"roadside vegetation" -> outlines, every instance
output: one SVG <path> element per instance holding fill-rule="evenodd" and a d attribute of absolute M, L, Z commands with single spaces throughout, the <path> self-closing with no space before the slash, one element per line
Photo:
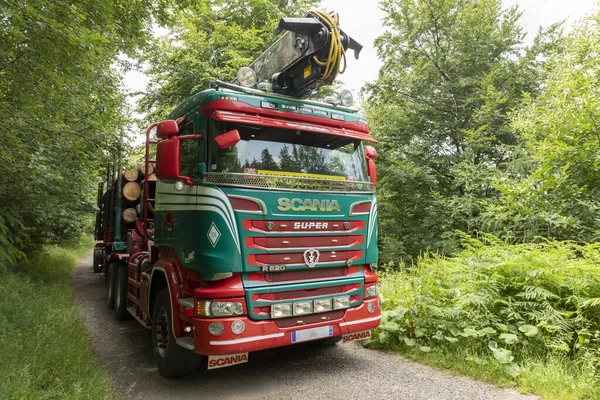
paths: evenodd
<path fill-rule="evenodd" d="M 600 399 L 599 371 L 600 367 L 600 245 L 579 245 L 569 242 L 510 245 L 492 236 L 484 236 L 477 239 L 462 236 L 464 249 L 458 256 L 448 258 L 437 255 L 425 255 L 413 266 L 394 273 L 381 273 L 381 291 L 384 311 L 381 326 L 368 347 L 400 351 L 408 357 L 502 385 L 515 386 L 521 390 L 536 393 L 548 399 Z"/>
<path fill-rule="evenodd" d="M 600 111 L 600 15 L 597 10 L 565 35 L 560 24 L 541 30 L 531 45 L 525 47 L 517 9 L 503 9 L 501 0 L 384 0 L 388 31 L 375 42 L 385 62 L 376 84 L 366 86 L 367 113 L 380 147 L 378 201 L 380 205 L 381 283 L 384 316 L 369 347 L 396 350 L 410 358 L 551 399 L 600 399 L 598 376 L 600 371 L 600 194 Z"/>
<path fill-rule="evenodd" d="M 86 237 L 67 248 L 48 246 L 32 255 L 29 260 L 10 267 L 0 267 L 0 363 L 2 372 L 0 376 L 0 399 L 113 399 L 107 375 L 96 365 L 79 311 L 73 302 L 70 281 L 73 269 L 78 261 L 93 245 L 90 236 Z"/>

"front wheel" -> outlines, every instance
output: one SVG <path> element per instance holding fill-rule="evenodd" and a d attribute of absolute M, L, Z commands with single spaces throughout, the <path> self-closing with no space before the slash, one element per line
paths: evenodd
<path fill-rule="evenodd" d="M 158 294 L 154 304 L 152 323 L 152 332 L 154 355 L 155 361 L 158 367 L 160 374 L 169 378 L 189 374 L 198 370 L 202 357 L 178 345 L 175 341 L 172 326 L 172 321 L 171 302 L 169 292 L 167 288 L 163 288 Z"/>

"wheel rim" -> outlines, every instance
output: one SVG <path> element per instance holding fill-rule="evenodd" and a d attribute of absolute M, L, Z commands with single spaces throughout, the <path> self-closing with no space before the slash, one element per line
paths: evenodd
<path fill-rule="evenodd" d="M 164 307 L 161 307 L 159 310 L 158 315 L 155 326 L 156 350 L 160 357 L 164 358 L 167 356 L 169 341 L 170 332 L 169 331 L 168 314 Z"/>

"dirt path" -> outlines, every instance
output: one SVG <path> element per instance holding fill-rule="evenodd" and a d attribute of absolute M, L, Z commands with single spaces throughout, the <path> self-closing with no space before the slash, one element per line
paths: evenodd
<path fill-rule="evenodd" d="M 100 365 L 112 376 L 116 391 L 122 398 L 159 399 L 304 399 L 337 399 L 360 398 L 425 400 L 436 399 L 536 399 L 532 396 L 524 396 L 512 390 L 498 388 L 464 377 L 458 377 L 421 365 L 405 361 L 398 356 L 365 349 L 355 344 L 338 345 L 323 349 L 314 349 L 303 347 L 291 347 L 259 352 L 250 354 L 249 363 L 227 368 L 209 371 L 201 371 L 183 378 L 170 380 L 160 376 L 153 362 L 150 332 L 141 327 L 136 321 L 117 321 L 113 312 L 107 309 L 103 276 L 92 274 L 91 253 L 80 262 L 74 273 L 72 283 L 76 301 L 80 308 Z"/>

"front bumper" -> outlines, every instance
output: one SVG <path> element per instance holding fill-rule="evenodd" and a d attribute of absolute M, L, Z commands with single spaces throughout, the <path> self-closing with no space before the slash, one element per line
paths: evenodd
<path fill-rule="evenodd" d="M 379 298 L 365 299 L 361 305 L 346 310 L 342 318 L 302 325 L 297 325 L 285 328 L 279 327 L 274 320 L 258 321 L 252 320 L 245 316 L 230 318 L 192 318 L 194 346 L 196 353 L 204 355 L 225 355 L 250 352 L 290 345 L 292 344 L 292 332 L 310 328 L 331 325 L 333 330 L 333 336 L 340 336 L 350 333 L 363 331 L 375 328 L 379 325 L 381 318 L 381 312 L 378 306 Z M 207 330 L 211 322 L 221 322 L 224 326 L 224 332 L 219 336 L 213 336 Z M 243 321 L 245 328 L 241 334 L 234 334 L 231 330 L 231 324 L 236 320 Z M 369 314 L 367 307 L 369 303 L 374 303 L 374 312 Z"/>

